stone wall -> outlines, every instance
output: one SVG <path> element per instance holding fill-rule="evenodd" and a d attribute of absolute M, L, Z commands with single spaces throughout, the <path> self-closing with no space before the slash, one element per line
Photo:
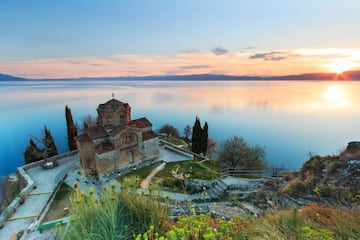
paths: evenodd
<path fill-rule="evenodd" d="M 155 154 L 159 155 L 159 143 L 158 138 L 152 138 L 143 142 L 143 146 L 144 154 L 147 155 L 151 156 Z"/>

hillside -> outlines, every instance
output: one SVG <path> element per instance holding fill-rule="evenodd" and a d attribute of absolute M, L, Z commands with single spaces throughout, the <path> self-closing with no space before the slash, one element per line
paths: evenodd
<path fill-rule="evenodd" d="M 128 76 L 106 77 L 88 77 L 56 79 L 34 79 L 22 78 L 0 73 L 0 81 L 16 81 L 35 80 L 58 81 L 97 81 L 101 80 L 116 81 L 116 80 L 123 81 L 186 81 L 223 81 L 227 80 L 236 81 L 254 81 L 277 80 L 360 80 L 360 71 L 348 71 L 341 74 L 331 73 L 313 73 L 293 75 L 275 76 L 258 76 L 244 75 L 240 76 L 234 75 L 203 74 L 185 75 L 170 75 L 148 76 Z"/>
<path fill-rule="evenodd" d="M 5 74 L 1 74 L 0 72 L 0 81 L 24 81 L 29 79 L 17 77 L 11 75 Z"/>
<path fill-rule="evenodd" d="M 281 180 L 274 181 L 266 185 L 262 191 L 267 193 L 268 198 L 275 203 L 279 205 L 305 205 L 315 203 L 322 203 L 334 205 L 353 206 L 360 206 L 360 142 L 350 142 L 346 148 L 339 155 L 319 156 L 312 156 L 302 167 L 298 173 L 286 173 Z"/>

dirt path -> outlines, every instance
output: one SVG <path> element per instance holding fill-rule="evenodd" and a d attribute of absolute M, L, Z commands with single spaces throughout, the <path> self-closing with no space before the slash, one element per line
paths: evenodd
<path fill-rule="evenodd" d="M 164 168 L 166 163 L 165 162 L 163 163 L 154 169 L 152 171 L 141 183 L 140 185 L 142 189 L 147 189 L 149 184 L 149 183 L 152 179 L 158 172 Z"/>

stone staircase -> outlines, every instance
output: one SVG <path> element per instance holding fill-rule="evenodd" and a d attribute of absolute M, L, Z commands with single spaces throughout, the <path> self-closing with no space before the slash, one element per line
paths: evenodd
<path fill-rule="evenodd" d="M 224 194 L 228 187 L 226 183 L 225 183 L 220 179 L 216 179 L 218 180 L 214 180 L 210 187 L 209 187 L 206 189 L 201 193 L 199 193 L 191 195 L 191 199 L 194 201 L 218 201 L 220 200 L 222 195 Z"/>

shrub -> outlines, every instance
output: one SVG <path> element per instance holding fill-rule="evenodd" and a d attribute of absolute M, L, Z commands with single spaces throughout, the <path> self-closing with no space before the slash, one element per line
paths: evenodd
<path fill-rule="evenodd" d="M 283 193 L 285 193 L 291 196 L 299 196 L 307 191 L 308 187 L 306 183 L 298 178 L 295 178 L 286 185 L 285 185 L 281 191 Z"/>

